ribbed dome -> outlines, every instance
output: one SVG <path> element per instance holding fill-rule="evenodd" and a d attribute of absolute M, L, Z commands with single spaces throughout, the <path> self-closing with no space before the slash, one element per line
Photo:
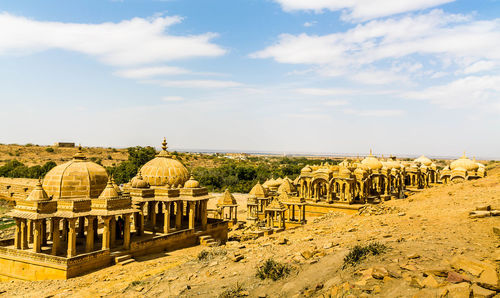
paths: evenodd
<path fill-rule="evenodd" d="M 371 169 L 374 170 L 378 170 L 382 168 L 383 166 L 381 162 L 375 157 L 372 154 L 371 149 L 370 152 L 369 156 L 362 160 L 361 163 L 367 166 Z"/>
<path fill-rule="evenodd" d="M 301 168 L 301 172 L 312 172 L 312 170 L 310 166 L 308 165 L 306 165 L 302 170 Z"/>
<path fill-rule="evenodd" d="M 140 172 L 139 172 L 136 177 L 132 178 L 131 183 L 131 187 L 136 188 L 149 188 L 149 183 L 143 179 L 143 178 Z"/>
<path fill-rule="evenodd" d="M 468 171 L 476 171 L 479 167 L 477 164 L 465 156 L 465 153 L 461 158 L 456 160 L 450 164 L 450 169 L 453 170 L 454 170 L 458 168 L 462 168 Z"/>
<path fill-rule="evenodd" d="M 345 178 L 349 178 L 351 176 L 352 172 L 347 168 L 341 168 L 339 172 L 339 176 Z"/>
<path fill-rule="evenodd" d="M 432 161 L 428 158 L 423 155 L 422 155 L 413 161 L 416 163 L 420 163 L 426 166 L 430 166 L 432 163 Z"/>
<path fill-rule="evenodd" d="M 190 179 L 184 184 L 184 188 L 199 188 L 200 186 L 199 182 L 196 180 L 195 180 L 193 176 L 190 176 Z"/>
<path fill-rule="evenodd" d="M 35 187 L 31 192 L 27 198 L 26 200 L 31 201 L 46 201 L 50 200 L 49 196 L 47 194 L 44 190 L 40 181 L 38 181 Z"/>
<path fill-rule="evenodd" d="M 189 178 L 189 173 L 182 163 L 170 156 L 166 150 L 167 146 L 165 138 L 162 144 L 162 151 L 153 159 L 145 164 L 140 170 L 144 180 L 152 186 L 162 186 L 169 185 L 182 187 Z"/>
<path fill-rule="evenodd" d="M 105 168 L 91 161 L 87 161 L 80 148 L 79 152 L 74 156 L 73 160 L 55 167 L 48 172 L 45 177 L 43 183 L 43 188 L 49 197 L 52 196 L 54 199 L 76 197 L 82 197 L 97 198 L 105 188 L 108 180 L 108 176 Z"/>

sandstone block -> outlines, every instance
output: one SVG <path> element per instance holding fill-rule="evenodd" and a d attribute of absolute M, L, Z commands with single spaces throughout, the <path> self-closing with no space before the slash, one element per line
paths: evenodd
<path fill-rule="evenodd" d="M 386 268 L 379 266 L 373 268 L 372 277 L 376 279 L 383 279 L 384 277 L 389 275 L 389 274 Z"/>
<path fill-rule="evenodd" d="M 463 282 L 464 283 L 453 284 L 455 285 L 450 285 L 447 287 L 448 293 L 448 297 L 453 298 L 469 298 L 470 296 L 470 287 L 469 283 Z"/>
<path fill-rule="evenodd" d="M 479 285 L 486 288 L 493 290 L 500 290 L 499 280 L 498 275 L 495 268 L 492 266 L 485 268 L 485 269 L 481 274 L 479 279 L 478 280 Z"/>
<path fill-rule="evenodd" d="M 491 209 L 491 205 L 483 205 L 481 206 L 477 206 L 476 209 L 478 211 L 490 211 Z"/>
<path fill-rule="evenodd" d="M 423 280 L 422 284 L 427 288 L 435 288 L 439 287 L 439 283 L 436 279 L 434 275 L 430 274 Z"/>
<path fill-rule="evenodd" d="M 470 282 L 469 278 L 463 275 L 453 271 L 449 271 L 448 274 L 446 281 L 450 282 L 451 283 L 455 283 Z"/>
<path fill-rule="evenodd" d="M 463 256 L 457 256 L 452 259 L 450 263 L 452 267 L 456 269 L 465 271 L 475 276 L 479 276 L 484 270 L 485 268 L 485 264 L 475 259 Z"/>
<path fill-rule="evenodd" d="M 471 287 L 471 290 L 474 298 L 488 298 L 492 297 L 497 293 L 494 291 L 492 291 L 481 287 L 475 284 Z"/>

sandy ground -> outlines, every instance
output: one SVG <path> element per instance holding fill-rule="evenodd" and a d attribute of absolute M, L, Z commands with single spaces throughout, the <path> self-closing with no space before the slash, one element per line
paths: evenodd
<path fill-rule="evenodd" d="M 305 226 L 270 236 L 243 242 L 230 242 L 218 248 L 197 247 L 140 258 L 136 262 L 122 267 L 117 265 L 66 281 L 50 281 L 30 282 L 16 281 L 0 283 L 0 296 L 39 297 L 152 297 L 185 296 L 216 297 L 226 290 L 240 285 L 245 296 L 260 297 L 342 296 L 413 297 L 435 297 L 448 291 L 451 298 L 455 287 L 447 282 L 445 277 L 435 276 L 436 285 L 423 288 L 424 273 L 431 269 L 442 272 L 456 271 L 475 282 L 478 278 L 451 266 L 449 261 L 458 256 L 475 259 L 498 269 L 495 259 L 499 256 L 500 238 L 493 233 L 493 226 L 500 226 L 500 217 L 471 219 L 467 213 L 479 206 L 487 204 L 500 209 L 500 169 L 493 169 L 487 178 L 455 185 L 436 187 L 414 195 L 407 199 L 388 201 L 382 205 L 397 208 L 396 213 L 369 216 L 359 215 L 331 214 L 311 221 Z M 342 269 L 343 258 L 354 245 L 370 243 L 374 241 L 387 245 L 388 251 L 381 255 L 369 257 L 356 266 Z M 268 258 L 289 264 L 293 269 L 288 276 L 277 281 L 261 280 L 255 276 L 258 266 Z M 208 260 L 198 261 L 197 256 L 203 249 L 223 253 Z M 382 279 L 367 276 L 365 269 L 375 268 L 383 269 Z M 237 262 L 231 260 L 234 253 L 242 255 L 243 259 Z M 238 201 L 242 204 L 243 196 L 237 195 Z"/>

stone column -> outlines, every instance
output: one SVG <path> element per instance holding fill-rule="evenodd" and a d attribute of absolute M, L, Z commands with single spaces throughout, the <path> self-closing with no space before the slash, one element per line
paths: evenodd
<path fill-rule="evenodd" d="M 76 222 L 77 218 L 72 218 L 67 220 L 69 228 L 68 234 L 67 239 L 68 237 L 67 246 L 67 257 L 70 258 L 76 256 Z"/>
<path fill-rule="evenodd" d="M 21 219 L 17 218 L 14 218 L 15 222 L 16 222 L 15 233 L 15 238 L 14 245 L 16 249 L 21 249 L 22 237 Z"/>
<path fill-rule="evenodd" d="M 149 202 L 150 206 L 151 214 L 151 223 L 153 235 L 156 234 L 156 216 L 157 218 L 156 212 L 156 208 L 157 202 Z"/>
<path fill-rule="evenodd" d="M 163 232 L 166 234 L 168 234 L 170 230 L 170 206 L 171 202 L 165 202 L 163 203 L 164 211 L 163 209 L 164 219 L 164 225 Z"/>
<path fill-rule="evenodd" d="M 111 216 L 110 221 L 109 227 L 110 237 L 110 248 L 112 248 L 115 246 L 116 238 L 116 220 L 115 216 Z"/>
<path fill-rule="evenodd" d="M 78 238 L 84 238 L 85 236 L 85 217 L 80 217 L 78 221 L 79 222 L 78 227 Z"/>
<path fill-rule="evenodd" d="M 180 230 L 181 229 L 182 221 L 182 201 L 178 201 L 174 204 L 176 204 L 176 230 Z"/>
<path fill-rule="evenodd" d="M 87 253 L 93 251 L 94 247 L 94 216 L 89 216 L 87 217 L 88 223 L 87 227 L 86 246 L 86 250 L 85 250 Z"/>
<path fill-rule="evenodd" d="M 207 206 L 208 202 L 209 201 L 205 200 L 201 202 L 201 222 L 203 230 L 206 230 L 207 228 Z"/>
<path fill-rule="evenodd" d="M 122 216 L 124 216 L 124 220 L 123 239 L 123 245 L 125 250 L 129 250 L 130 248 L 130 242 L 131 237 L 130 228 L 130 214 L 126 214 Z"/>
<path fill-rule="evenodd" d="M 102 238 L 102 250 L 109 250 L 110 248 L 110 225 L 111 217 L 109 216 L 104 216 L 106 217 L 102 217 L 104 224 Z"/>
<path fill-rule="evenodd" d="M 42 237 L 41 224 L 40 220 L 35 220 L 33 221 L 32 222 L 32 226 L 34 230 L 33 237 L 33 251 L 36 253 L 40 253 L 41 251 L 41 243 Z"/>
<path fill-rule="evenodd" d="M 47 240 L 48 236 L 47 229 L 47 223 L 46 219 L 42 219 L 41 222 L 41 245 L 43 246 L 47 245 Z"/>
<path fill-rule="evenodd" d="M 67 241 L 68 231 L 68 220 L 66 219 L 62 219 L 63 224 L 62 231 L 62 241 Z"/>
<path fill-rule="evenodd" d="M 195 225 L 195 202 L 189 202 L 189 229 L 194 229 Z"/>
<path fill-rule="evenodd" d="M 21 219 L 21 249 L 27 249 L 28 247 L 28 233 L 27 220 L 25 219 Z"/>
<path fill-rule="evenodd" d="M 28 243 L 33 243 L 33 221 L 31 220 L 27 220 L 28 239 Z"/>
<path fill-rule="evenodd" d="M 54 228 L 53 226 L 53 222 L 50 218 L 48 221 L 48 223 L 46 221 L 46 226 L 47 228 L 47 223 L 48 225 L 48 230 L 46 230 L 47 236 L 47 240 L 52 240 L 52 232 Z"/>
<path fill-rule="evenodd" d="M 60 220 L 56 218 L 54 218 L 50 221 L 52 221 L 52 242 L 53 240 L 52 248 L 52 253 L 53 255 L 57 255 L 58 248 L 60 243 L 60 235 L 59 222 Z"/>

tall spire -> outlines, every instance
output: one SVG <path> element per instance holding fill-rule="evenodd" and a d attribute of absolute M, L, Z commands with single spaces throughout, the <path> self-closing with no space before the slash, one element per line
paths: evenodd
<path fill-rule="evenodd" d="M 82 151 L 82 147 L 80 143 L 78 147 L 78 152 L 72 157 L 77 160 L 82 160 L 86 159 L 86 158 Z"/>

